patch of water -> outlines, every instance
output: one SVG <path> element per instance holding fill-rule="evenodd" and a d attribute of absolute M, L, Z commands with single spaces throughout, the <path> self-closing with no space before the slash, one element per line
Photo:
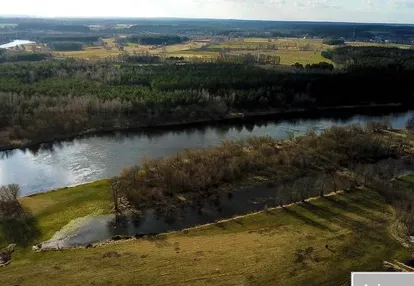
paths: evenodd
<path fill-rule="evenodd" d="M 117 218 L 113 215 L 87 217 L 73 221 L 56 234 L 52 239 L 42 244 L 42 249 L 51 249 L 68 248 L 86 245 L 109 239 L 117 235 L 124 236 L 140 236 L 150 234 L 156 234 L 179 230 L 205 224 L 212 223 L 218 220 L 252 212 L 256 212 L 264 209 L 266 205 L 273 206 L 276 189 L 262 185 L 238 190 L 230 197 L 227 195 L 222 195 L 218 201 L 206 204 L 201 209 L 188 209 L 181 218 L 173 219 L 171 218 L 159 217 L 152 211 L 148 211 L 142 218 L 124 217 Z"/>
<path fill-rule="evenodd" d="M 6 49 L 19 46 L 22 45 L 31 44 L 36 43 L 28 40 L 14 40 L 14 41 L 1 45 L 0 44 L 0 48 L 5 49 Z"/>

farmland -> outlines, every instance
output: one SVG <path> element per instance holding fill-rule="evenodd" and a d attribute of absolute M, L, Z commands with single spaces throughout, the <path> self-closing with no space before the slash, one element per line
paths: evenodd
<path fill-rule="evenodd" d="M 280 56 L 280 65 L 291 65 L 298 63 L 303 65 L 323 62 L 332 63 L 330 60 L 321 56 L 321 52 L 334 47 L 323 44 L 321 39 L 287 38 L 243 38 L 226 40 L 216 44 L 214 39 L 204 40 L 192 40 L 186 43 L 164 46 L 150 46 L 128 43 L 121 50 L 116 46 L 114 38 L 107 38 L 103 40 L 104 45 L 91 46 L 87 46 L 81 51 L 53 52 L 55 56 L 71 57 L 85 59 L 116 57 L 121 54 L 146 54 L 157 55 L 165 57 L 183 57 L 188 60 L 195 58 L 211 61 L 216 59 L 220 53 L 226 53 L 231 55 L 256 54 L 262 54 L 276 56 Z M 364 46 L 392 47 L 409 48 L 409 45 L 387 44 L 368 42 L 347 42 L 346 45 L 359 47 Z"/>
<path fill-rule="evenodd" d="M 113 38 L 103 39 L 105 46 L 87 46 L 81 51 L 71 51 L 54 53 L 54 55 L 59 56 L 79 58 L 90 58 L 88 59 L 98 58 L 115 57 L 122 53 L 137 54 L 148 53 L 154 55 L 160 55 L 168 57 L 172 56 L 176 57 L 193 58 L 202 58 L 206 60 L 212 60 L 216 59 L 220 52 L 226 52 L 230 54 L 237 55 L 249 53 L 254 54 L 260 53 L 261 54 L 280 56 L 282 65 L 291 65 L 298 62 L 304 65 L 322 62 L 331 62 L 323 58 L 320 53 L 330 47 L 322 44 L 322 40 L 306 39 L 293 39 L 295 38 L 283 39 L 249 38 L 241 40 L 231 40 L 214 44 L 213 40 L 205 41 L 201 41 L 193 40 L 186 43 L 167 46 L 147 46 L 129 43 L 121 50 L 117 48 Z"/>

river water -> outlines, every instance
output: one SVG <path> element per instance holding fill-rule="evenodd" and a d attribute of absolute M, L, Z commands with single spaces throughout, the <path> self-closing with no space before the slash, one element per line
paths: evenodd
<path fill-rule="evenodd" d="M 0 48 L 6 49 L 22 45 L 31 44 L 36 43 L 28 40 L 14 40 L 14 41 L 1 45 L 0 44 Z"/>
<path fill-rule="evenodd" d="M 379 120 L 389 117 L 394 128 L 404 128 L 407 120 L 413 115 L 414 111 L 395 111 L 391 113 L 377 110 L 373 113 L 356 115 L 352 115 L 337 111 L 326 114 L 322 117 L 315 115 L 308 117 L 283 119 L 273 116 L 240 122 L 226 122 L 171 128 L 155 128 L 138 131 L 109 133 L 83 137 L 29 148 L 0 152 L 0 185 L 15 183 L 21 185 L 22 195 L 27 195 L 58 188 L 80 184 L 117 175 L 124 168 L 139 164 L 143 155 L 152 158 L 170 155 L 187 148 L 197 148 L 217 145 L 226 140 L 242 139 L 251 136 L 269 136 L 281 139 L 287 138 L 287 132 L 292 131 L 298 134 L 302 134 L 311 129 L 320 131 L 335 125 L 362 124 L 370 120 Z"/>

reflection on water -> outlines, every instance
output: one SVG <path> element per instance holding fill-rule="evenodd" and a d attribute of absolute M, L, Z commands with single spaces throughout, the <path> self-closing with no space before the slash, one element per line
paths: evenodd
<path fill-rule="evenodd" d="M 301 134 L 311 129 L 320 131 L 335 125 L 344 125 L 358 123 L 363 123 L 370 120 L 380 120 L 387 116 L 391 117 L 394 128 L 403 128 L 406 122 L 414 112 L 410 111 L 387 114 L 380 111 L 363 115 L 352 115 L 336 111 L 329 114 L 325 113 L 324 119 L 316 112 L 306 118 L 293 118 L 271 116 L 263 118 L 258 118 L 242 122 L 224 122 L 213 124 L 190 125 L 185 127 L 161 128 L 142 129 L 141 131 L 115 132 L 83 137 L 49 144 L 44 144 L 21 150 L 17 149 L 0 153 L 0 185 L 15 183 L 20 184 L 24 196 L 46 190 L 79 184 L 116 175 L 124 168 L 139 164 L 141 159 L 144 155 L 150 158 L 170 155 L 186 148 L 197 148 L 217 145 L 226 140 L 235 140 L 244 138 L 248 136 L 270 136 L 280 139 L 287 138 L 287 131 L 292 131 Z"/>
<path fill-rule="evenodd" d="M 223 195 L 218 199 L 206 203 L 200 208 L 196 208 L 188 209 L 184 214 L 179 217 L 172 216 L 166 217 L 159 217 L 152 211 L 147 212 L 142 218 L 122 217 L 116 218 L 112 215 L 91 218 L 63 237 L 58 240 L 53 240 L 43 244 L 43 248 L 59 248 L 81 246 L 111 238 L 117 235 L 139 237 L 145 234 L 156 234 L 188 228 L 207 223 L 211 223 L 223 218 L 229 218 L 239 214 L 243 214 L 263 210 L 266 204 L 268 207 L 274 206 L 274 197 L 276 193 L 276 189 L 263 185 L 243 189 L 236 191 L 233 196 Z"/>

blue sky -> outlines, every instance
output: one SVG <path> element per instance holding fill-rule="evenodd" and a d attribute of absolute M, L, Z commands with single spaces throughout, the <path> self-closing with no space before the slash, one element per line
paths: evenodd
<path fill-rule="evenodd" d="M 0 15 L 26 15 L 46 17 L 103 17 L 107 16 L 118 17 L 173 17 L 247 19 L 280 20 L 341 21 L 364 22 L 381 22 L 414 23 L 414 0 L 124 0 L 120 1 L 94 0 L 67 0 L 63 1 L 57 0 L 22 0 L 16 1 L 2 0 L 0 6 Z"/>

